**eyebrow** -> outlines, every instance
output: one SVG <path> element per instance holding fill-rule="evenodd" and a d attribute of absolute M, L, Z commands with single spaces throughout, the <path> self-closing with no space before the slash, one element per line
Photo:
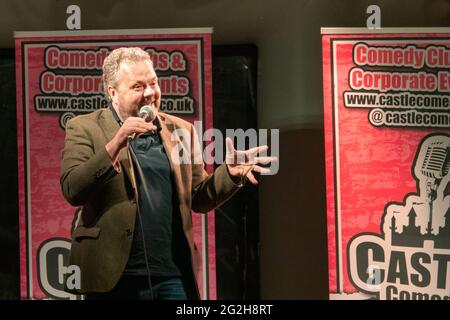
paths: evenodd
<path fill-rule="evenodd" d="M 145 83 L 148 81 L 139 80 L 135 80 L 134 83 Z M 159 80 L 157 76 L 153 77 L 152 77 L 150 81 L 147 82 L 151 82 L 155 80 L 157 80 L 155 81 Z"/>

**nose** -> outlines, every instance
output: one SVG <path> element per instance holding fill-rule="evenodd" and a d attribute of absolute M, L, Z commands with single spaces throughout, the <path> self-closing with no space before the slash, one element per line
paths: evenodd
<path fill-rule="evenodd" d="M 150 84 L 146 84 L 146 86 L 144 92 L 144 96 L 146 97 L 150 97 L 154 95 L 155 93 L 155 92 L 152 88 Z"/>

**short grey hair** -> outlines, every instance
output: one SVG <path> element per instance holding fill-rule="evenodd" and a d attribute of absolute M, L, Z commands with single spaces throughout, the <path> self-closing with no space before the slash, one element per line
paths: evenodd
<path fill-rule="evenodd" d="M 149 53 L 138 47 L 122 47 L 113 50 L 104 60 L 102 69 L 103 71 L 102 78 L 104 90 L 105 95 L 108 100 L 112 100 L 111 99 L 108 92 L 108 86 L 116 87 L 117 77 L 118 71 L 122 62 L 132 62 L 149 61 L 152 65 L 152 61 Z"/>

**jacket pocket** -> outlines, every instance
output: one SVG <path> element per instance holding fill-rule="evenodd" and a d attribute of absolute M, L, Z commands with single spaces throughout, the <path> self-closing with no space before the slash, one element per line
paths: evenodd
<path fill-rule="evenodd" d="M 83 226 L 79 226 L 73 231 L 72 236 L 72 238 L 77 241 L 80 241 L 85 238 L 96 239 L 99 237 L 100 232 L 100 228 L 98 227 L 93 227 L 87 228 Z"/>

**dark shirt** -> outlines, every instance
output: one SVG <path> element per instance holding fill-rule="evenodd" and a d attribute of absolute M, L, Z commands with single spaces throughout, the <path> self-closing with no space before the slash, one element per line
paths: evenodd
<path fill-rule="evenodd" d="M 168 159 L 160 137 L 158 133 L 145 133 L 134 139 L 131 143 L 134 152 L 131 152 L 138 191 L 138 215 L 136 219 L 135 229 L 132 246 L 129 258 L 124 274 L 133 275 L 147 275 L 146 259 L 150 266 L 150 273 L 152 277 L 176 277 L 181 275 L 180 271 L 174 261 L 173 250 L 177 248 L 177 242 L 180 225 L 180 216 L 177 199 Z"/>

